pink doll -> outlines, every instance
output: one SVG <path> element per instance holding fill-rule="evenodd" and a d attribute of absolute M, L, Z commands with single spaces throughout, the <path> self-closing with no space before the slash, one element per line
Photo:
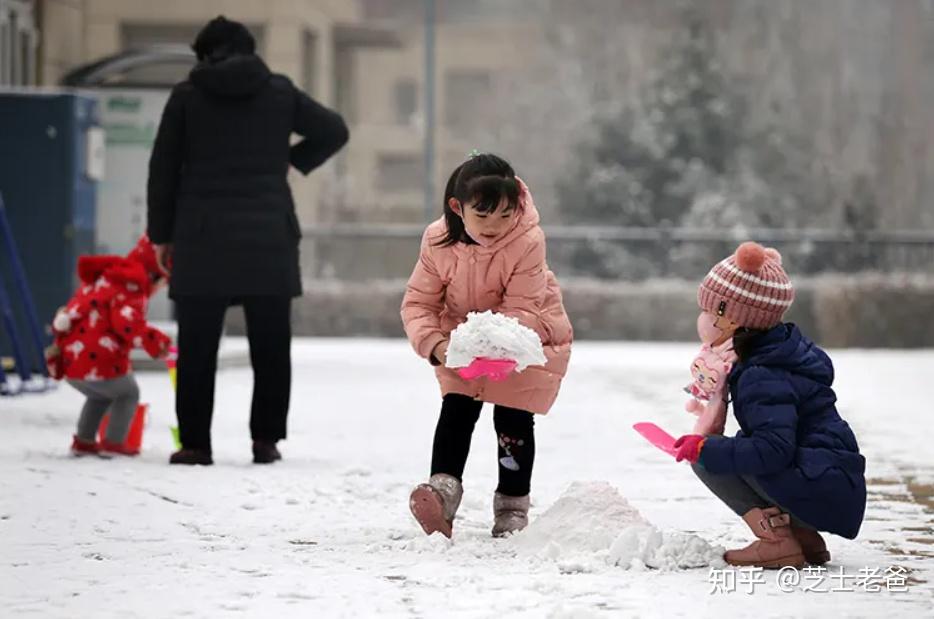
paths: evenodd
<path fill-rule="evenodd" d="M 691 369 L 693 380 L 684 390 L 693 397 L 685 404 L 685 409 L 698 417 L 693 430 L 695 435 L 723 434 L 726 419 L 728 384 L 727 378 L 737 357 L 733 349 L 732 337 L 718 343 L 720 332 L 716 327 L 716 317 L 703 311 L 698 318 L 697 325 L 698 333 L 703 344 L 700 352 L 692 362 Z"/>

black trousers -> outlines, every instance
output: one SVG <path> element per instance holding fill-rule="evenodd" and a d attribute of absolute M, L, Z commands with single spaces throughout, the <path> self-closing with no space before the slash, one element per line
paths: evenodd
<path fill-rule="evenodd" d="M 230 297 L 192 296 L 175 299 L 178 325 L 178 347 L 176 409 L 182 447 L 211 450 L 210 430 L 213 410 L 218 348 L 227 308 L 236 301 Z M 251 361 L 254 374 L 250 427 L 253 440 L 275 441 L 286 437 L 286 424 L 289 405 L 291 377 L 291 335 L 290 316 L 291 298 L 287 296 L 256 296 L 235 299 L 244 306 Z"/>
<path fill-rule="evenodd" d="M 498 466 L 499 480 L 497 492 L 509 496 L 524 496 L 529 494 L 535 452 L 534 429 L 534 415 L 530 412 L 497 405 L 494 410 L 494 425 L 498 440 Z M 469 452 L 473 431 L 484 403 L 461 394 L 448 394 L 443 400 L 440 417 L 435 431 L 431 468 L 431 474 L 444 473 L 461 480 Z"/>

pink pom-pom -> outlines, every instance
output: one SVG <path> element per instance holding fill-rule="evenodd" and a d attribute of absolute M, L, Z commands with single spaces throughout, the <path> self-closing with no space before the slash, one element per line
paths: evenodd
<path fill-rule="evenodd" d="M 743 271 L 749 273 L 755 273 L 759 271 L 763 265 L 766 259 L 766 250 L 760 244 L 753 242 L 745 242 L 739 246 L 735 253 L 734 260 L 737 267 Z"/>
<path fill-rule="evenodd" d="M 776 263 L 780 266 L 782 265 L 782 257 L 778 250 L 774 248 L 766 248 L 765 253 L 766 257 Z"/>

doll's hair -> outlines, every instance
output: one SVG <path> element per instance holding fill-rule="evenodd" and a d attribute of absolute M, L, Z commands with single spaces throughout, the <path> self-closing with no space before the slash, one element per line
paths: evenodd
<path fill-rule="evenodd" d="M 441 246 L 450 246 L 460 242 L 475 244 L 466 232 L 462 217 L 452 210 L 449 203 L 452 198 L 460 202 L 462 209 L 469 207 L 481 213 L 494 213 L 505 197 L 507 203 L 502 212 L 507 212 L 518 207 L 520 188 L 515 172 L 508 162 L 494 154 L 481 153 L 473 155 L 453 171 L 446 185 L 444 196 L 443 212 L 446 225 L 446 233 L 435 244 Z"/>

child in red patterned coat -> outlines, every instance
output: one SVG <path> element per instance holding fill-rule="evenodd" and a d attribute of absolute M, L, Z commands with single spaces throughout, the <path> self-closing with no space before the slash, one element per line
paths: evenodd
<path fill-rule="evenodd" d="M 76 456 L 104 452 L 136 455 L 137 451 L 129 452 L 123 445 L 139 401 L 139 389 L 128 357 L 132 348 L 142 348 L 153 358 L 165 357 L 171 342 L 169 337 L 146 322 L 146 308 L 149 297 L 165 283 L 165 275 L 157 263 L 153 247 L 145 234 L 126 257 L 105 255 L 79 257 L 78 270 L 81 286 L 68 303 L 57 312 L 52 324 L 54 343 L 46 354 L 50 375 L 57 379 L 66 379 L 69 384 L 87 397 L 78 422 L 71 449 Z M 104 440 L 98 445 L 96 437 L 101 420 L 108 410 L 111 414 Z"/>

